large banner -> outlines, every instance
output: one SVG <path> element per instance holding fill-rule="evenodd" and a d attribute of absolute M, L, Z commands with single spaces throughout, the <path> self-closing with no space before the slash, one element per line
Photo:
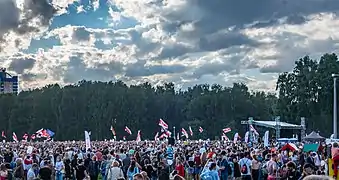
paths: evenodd
<path fill-rule="evenodd" d="M 91 149 L 90 136 L 89 132 L 85 131 L 85 137 L 86 151 L 89 149 Z"/>

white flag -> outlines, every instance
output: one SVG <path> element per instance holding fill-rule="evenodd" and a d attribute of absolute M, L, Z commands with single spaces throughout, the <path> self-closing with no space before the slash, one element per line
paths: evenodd
<path fill-rule="evenodd" d="M 88 131 L 85 131 L 85 137 L 86 151 L 90 149 L 91 149 L 90 135 Z"/>

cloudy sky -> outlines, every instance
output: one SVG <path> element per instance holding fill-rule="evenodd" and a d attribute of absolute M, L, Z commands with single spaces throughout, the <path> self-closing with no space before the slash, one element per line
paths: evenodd
<path fill-rule="evenodd" d="M 230 85 L 235 82 L 245 82 L 252 90 L 274 90 L 277 77 L 280 72 L 289 71 L 293 68 L 295 60 L 305 55 L 317 58 L 322 54 L 328 52 L 337 52 L 339 39 L 339 0 L 333 0 L 55 0 L 51 1 L 37 0 L 0 0 L 0 63 L 14 74 L 19 74 L 21 89 L 32 87 L 40 87 L 50 83 L 70 84 L 83 79 L 107 81 L 122 80 L 130 84 L 148 81 L 154 84 L 165 82 L 174 82 L 178 88 L 185 88 L 200 83 Z"/>

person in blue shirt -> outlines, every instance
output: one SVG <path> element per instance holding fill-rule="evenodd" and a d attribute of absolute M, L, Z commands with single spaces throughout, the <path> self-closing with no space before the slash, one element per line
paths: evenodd
<path fill-rule="evenodd" d="M 223 151 L 221 153 L 221 161 L 220 159 L 218 166 L 219 164 L 220 170 L 220 179 L 223 180 L 227 180 L 228 178 L 228 168 L 229 164 L 227 158 L 226 153 L 227 152 Z"/>
<path fill-rule="evenodd" d="M 214 162 L 210 164 L 209 169 L 204 172 L 200 175 L 200 179 L 203 180 L 220 180 L 219 175 L 218 177 L 218 172 L 216 162 L 215 164 Z"/>

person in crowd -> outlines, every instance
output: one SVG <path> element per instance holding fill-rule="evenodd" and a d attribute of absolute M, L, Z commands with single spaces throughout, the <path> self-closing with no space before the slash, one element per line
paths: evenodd
<path fill-rule="evenodd" d="M 4 163 L 0 165 L 0 180 L 4 180 L 8 179 L 8 172 L 6 167 Z"/>
<path fill-rule="evenodd" d="M 36 173 L 35 173 L 38 169 L 39 168 L 38 164 L 35 163 L 34 162 L 28 171 L 27 174 L 27 180 L 36 180 L 37 178 Z"/>
<path fill-rule="evenodd" d="M 21 158 L 17 158 L 15 162 L 16 164 L 16 166 L 14 170 L 14 179 L 17 180 L 23 180 L 25 177 L 24 169 L 22 160 Z"/>
<path fill-rule="evenodd" d="M 65 172 L 65 166 L 61 158 L 61 156 L 57 156 L 55 166 L 55 179 L 58 180 L 63 180 L 63 179 Z"/>
<path fill-rule="evenodd" d="M 55 179 L 52 176 L 52 168 L 51 170 L 50 165 L 51 163 L 49 159 L 45 159 L 43 163 L 43 165 L 40 169 L 39 172 L 39 176 L 41 180 L 50 180 Z"/>
<path fill-rule="evenodd" d="M 108 173 L 107 180 L 116 180 L 120 178 L 124 178 L 124 174 L 122 170 L 119 166 L 119 163 L 117 161 L 113 161 L 112 166 L 108 171 Z"/>
<path fill-rule="evenodd" d="M 140 169 L 137 167 L 136 162 L 135 160 L 132 160 L 127 172 L 127 176 L 129 180 L 133 180 L 134 176 L 135 175 L 139 173 L 140 173 Z"/>
<path fill-rule="evenodd" d="M 241 179 L 244 180 L 251 180 L 251 166 L 252 162 L 249 158 L 250 155 L 249 152 L 245 152 L 240 155 L 241 159 L 240 159 L 239 163 L 241 170 Z"/>
<path fill-rule="evenodd" d="M 314 166 L 312 164 L 306 163 L 305 165 L 304 163 L 303 171 L 301 177 L 300 176 L 299 180 L 302 180 L 308 176 L 313 175 L 314 175 Z"/>
<path fill-rule="evenodd" d="M 91 160 L 90 160 L 87 168 L 85 165 L 85 169 L 86 168 L 91 180 L 97 180 L 98 178 L 98 177 L 100 170 L 100 163 L 101 162 L 97 161 L 97 157 L 95 156 L 93 156 Z"/>

